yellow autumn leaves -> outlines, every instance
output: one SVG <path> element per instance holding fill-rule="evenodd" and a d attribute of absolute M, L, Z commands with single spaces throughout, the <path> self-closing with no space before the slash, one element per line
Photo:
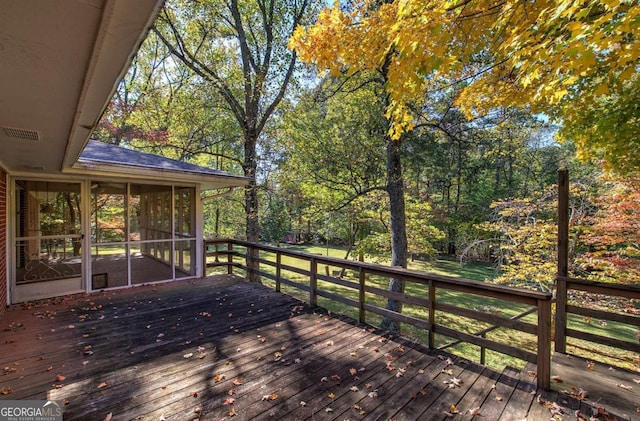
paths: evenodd
<path fill-rule="evenodd" d="M 640 3 L 629 0 L 539 0 L 525 2 L 517 0 L 397 0 L 391 3 L 363 0 L 353 11 L 345 12 L 336 7 L 324 9 L 314 26 L 296 29 L 289 46 L 298 52 L 301 59 L 336 74 L 367 70 L 380 72 L 385 79 L 385 88 L 390 98 L 387 112 L 392 136 L 396 138 L 413 127 L 413 118 L 408 105 L 421 99 L 424 92 L 436 83 L 465 81 L 457 99 L 457 106 L 470 115 L 481 114 L 497 106 L 528 106 L 534 111 L 546 112 L 560 119 L 570 118 L 571 101 L 576 98 L 588 101 L 621 89 L 622 84 L 636 74 L 640 55 L 638 32 L 640 24 Z"/>

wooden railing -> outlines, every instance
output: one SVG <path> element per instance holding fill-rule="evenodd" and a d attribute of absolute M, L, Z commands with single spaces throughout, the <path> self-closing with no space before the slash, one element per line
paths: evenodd
<path fill-rule="evenodd" d="M 568 315 L 572 314 L 594 319 L 616 322 L 632 326 L 636 330 L 640 328 L 640 317 L 613 311 L 591 309 L 584 306 L 569 303 L 568 298 L 571 291 L 581 291 L 585 293 L 596 294 L 600 296 L 600 300 L 604 302 L 610 297 L 621 297 L 629 299 L 640 299 L 640 288 L 626 285 L 595 282 L 566 277 L 557 276 L 556 301 L 555 352 L 566 353 L 567 337 L 571 337 L 587 341 L 593 344 L 598 344 L 633 352 L 640 353 L 640 337 L 633 342 L 604 336 L 569 328 Z"/>
<path fill-rule="evenodd" d="M 489 284 L 471 280 L 443 276 L 404 269 L 317 255 L 238 240 L 205 240 L 204 268 L 226 266 L 229 275 L 236 268 L 243 270 L 245 277 L 252 270 L 243 263 L 247 254 L 257 250 L 261 253 L 257 264 L 273 268 L 268 272 L 259 268 L 254 270 L 259 276 L 275 281 L 275 290 L 280 291 L 282 284 L 306 291 L 310 306 L 317 306 L 319 296 L 357 308 L 359 321 L 365 324 L 368 312 L 416 327 L 427 332 L 427 346 L 432 349 L 436 348 L 435 334 L 442 335 L 453 339 L 455 343 L 464 342 L 480 347 L 483 360 L 485 348 L 491 350 L 537 364 L 537 387 L 548 390 L 550 386 L 551 294 Z M 528 306 L 523 312 L 511 318 L 472 308 L 467 308 L 436 300 L 437 292 L 452 291 L 485 300 L 496 299 L 506 303 Z M 507 329 L 535 336 L 537 340 L 535 350 L 521 349 L 507 342 L 501 342 L 486 337 L 486 333 L 497 329 Z M 423 286 L 424 295 L 416 296 L 405 293 L 392 292 L 369 281 L 371 276 L 400 279 L 407 284 L 411 283 Z M 470 334 L 454 326 L 445 326 L 441 321 L 444 314 L 459 316 L 492 326 Z M 422 317 L 394 312 L 373 303 L 372 297 L 396 300 L 404 304 L 424 309 Z M 319 280 L 356 291 L 357 299 L 323 289 L 318 286 Z M 328 267 L 351 271 L 354 275 L 351 280 L 330 275 Z M 289 265 L 282 262 L 285 256 L 307 262 L 302 265 Z M 531 321 L 523 321 L 523 317 L 533 313 L 538 315 Z M 293 276 L 303 277 L 307 281 L 299 282 L 293 280 Z M 452 346 L 451 342 L 442 347 Z M 325 265 L 325 273 L 320 269 Z"/>

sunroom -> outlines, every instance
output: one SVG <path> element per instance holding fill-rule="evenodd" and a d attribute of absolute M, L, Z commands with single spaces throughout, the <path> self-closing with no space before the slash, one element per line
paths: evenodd
<path fill-rule="evenodd" d="M 244 185 L 244 178 L 165 158 L 90 140 L 77 163 L 62 177 L 15 176 L 9 178 L 14 221 L 10 221 L 11 244 L 10 298 L 13 303 L 71 293 L 121 287 L 202 276 L 202 208 L 200 194 L 203 189 L 230 188 Z"/>

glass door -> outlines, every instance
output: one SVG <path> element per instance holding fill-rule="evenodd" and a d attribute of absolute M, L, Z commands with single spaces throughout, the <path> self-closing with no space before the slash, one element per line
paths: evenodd
<path fill-rule="evenodd" d="M 15 185 L 15 260 L 14 283 L 12 291 L 12 302 L 19 302 L 83 291 L 82 272 L 81 185 L 77 183 L 23 180 L 16 180 Z"/>

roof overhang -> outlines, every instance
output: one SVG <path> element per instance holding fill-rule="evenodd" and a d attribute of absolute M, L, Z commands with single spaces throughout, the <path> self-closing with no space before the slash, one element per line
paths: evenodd
<path fill-rule="evenodd" d="M 39 171 L 50 174 L 62 172 L 75 164 L 109 101 L 120 78 L 126 70 L 162 5 L 163 0 L 62 0 L 56 1 L 21 0 L 2 2 L 0 9 L 0 148 L 0 166 L 11 172 Z"/>

